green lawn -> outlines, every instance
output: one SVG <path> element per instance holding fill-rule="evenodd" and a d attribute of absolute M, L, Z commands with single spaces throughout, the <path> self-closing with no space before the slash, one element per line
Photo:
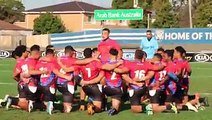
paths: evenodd
<path fill-rule="evenodd" d="M 212 120 L 212 108 L 208 107 L 205 111 L 199 111 L 198 113 L 190 112 L 179 112 L 181 113 L 176 115 L 174 114 L 168 113 L 164 113 L 156 114 L 152 116 L 146 116 L 148 115 L 142 113 L 138 114 L 130 113 L 132 112 L 128 109 L 130 105 L 124 105 L 122 111 L 116 116 L 112 116 L 114 117 L 107 116 L 106 112 L 101 112 L 103 113 L 96 114 L 93 116 L 89 116 L 84 112 L 75 111 L 68 114 L 61 113 L 58 111 L 54 114 L 50 116 L 45 112 L 36 111 L 32 113 L 28 113 L 20 110 L 16 110 L 12 109 L 8 111 L 7 112 L 4 108 L 0 108 L 0 120 L 14 120 L 12 119 L 21 120 L 56 120 L 60 119 L 67 120 L 69 119 L 74 120 L 86 120 L 90 119 L 99 120 L 127 120 L 131 119 L 136 120 L 153 120 L 151 119 L 158 120 L 191 120 L 189 119 L 198 120 Z M 212 75 L 212 63 L 192 63 L 192 69 L 193 71 L 191 81 L 190 93 L 200 92 L 203 96 L 208 96 L 210 104 L 212 104 L 212 81 L 211 83 Z M 6 94 L 15 95 L 17 95 L 16 87 L 16 83 L 12 78 L 12 72 L 15 61 L 10 59 L 4 60 L 0 59 L 0 97 L 2 97 Z"/>

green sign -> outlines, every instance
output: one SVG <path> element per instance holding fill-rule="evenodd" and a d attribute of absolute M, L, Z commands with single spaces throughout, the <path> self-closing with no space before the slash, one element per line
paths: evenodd
<path fill-rule="evenodd" d="M 142 20 L 143 18 L 143 9 L 119 9 L 117 10 L 95 10 L 94 13 L 95 20 Z"/>

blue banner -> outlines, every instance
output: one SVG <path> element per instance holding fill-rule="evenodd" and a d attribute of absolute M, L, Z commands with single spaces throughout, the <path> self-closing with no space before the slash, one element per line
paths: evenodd
<path fill-rule="evenodd" d="M 178 29 L 155 29 L 154 31 L 156 38 L 157 38 L 162 41 L 160 42 L 163 44 L 212 44 L 212 29 L 210 28 L 196 28 L 192 29 L 186 28 L 180 28 Z"/>
<path fill-rule="evenodd" d="M 210 28 L 196 28 L 192 29 L 188 28 L 172 28 L 168 29 L 152 29 L 153 35 L 153 36 L 157 38 L 159 42 L 159 44 L 182 44 L 180 45 L 189 44 L 212 44 L 212 29 Z M 79 48 L 88 47 L 92 47 L 97 46 L 97 45 L 101 40 L 101 30 L 90 30 L 86 31 L 72 33 L 68 32 L 69 33 L 51 34 L 50 40 L 51 38 L 51 44 L 58 48 L 62 48 L 69 44 L 70 44 L 75 47 L 81 47 Z M 139 47 L 141 41 L 145 36 L 146 38 L 146 29 L 112 29 L 110 35 L 111 38 L 118 41 L 120 45 L 124 46 L 128 45 L 133 47 L 131 48 L 135 48 Z"/>

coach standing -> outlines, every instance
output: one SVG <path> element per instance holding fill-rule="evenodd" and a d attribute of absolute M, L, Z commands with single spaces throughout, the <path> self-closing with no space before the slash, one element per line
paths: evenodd
<path fill-rule="evenodd" d="M 146 37 L 142 39 L 140 46 L 141 49 L 147 53 L 147 59 L 152 59 L 158 48 L 158 44 L 157 40 L 153 37 L 152 36 L 152 31 L 151 30 L 147 30 L 146 33 Z"/>
<path fill-rule="evenodd" d="M 103 63 L 108 61 L 110 56 L 110 53 L 109 52 L 111 48 L 113 48 L 119 51 L 120 52 L 121 52 L 121 48 L 119 44 L 116 41 L 109 38 L 110 32 L 111 31 L 107 28 L 104 28 L 102 31 L 102 40 L 98 45 L 98 51 L 99 51 L 101 56 L 101 60 Z"/>

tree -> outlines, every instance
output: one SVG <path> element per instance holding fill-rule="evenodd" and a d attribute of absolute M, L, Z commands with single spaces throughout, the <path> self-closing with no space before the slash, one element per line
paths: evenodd
<path fill-rule="evenodd" d="M 10 23 L 13 23 L 17 21 L 24 21 L 24 14 L 22 13 L 24 10 L 25 9 L 22 3 L 16 0 L 0 0 L 0 20 L 3 20 Z"/>
<path fill-rule="evenodd" d="M 112 8 L 115 9 L 129 9 L 133 8 L 133 0 L 113 0 L 112 3 Z"/>
<path fill-rule="evenodd" d="M 207 0 L 209 1 L 205 2 L 202 2 L 197 8 L 194 15 L 194 26 L 199 27 L 207 27 L 208 24 L 212 24 L 212 13 L 211 15 L 212 11 L 212 1 Z"/>
<path fill-rule="evenodd" d="M 65 32 L 65 27 L 62 22 L 62 21 L 59 17 L 55 16 L 51 13 L 45 13 L 43 14 L 42 14 L 37 18 L 34 20 L 34 27 L 33 25 L 34 34 L 43 34 L 56 33 L 60 33 Z"/>
<path fill-rule="evenodd" d="M 154 10 L 156 11 L 156 15 L 154 23 L 153 22 L 153 27 L 158 28 L 168 28 L 179 27 L 179 22 L 178 15 L 174 12 L 172 7 L 169 1 L 170 0 L 155 0 L 154 4 L 153 2 Z"/>
<path fill-rule="evenodd" d="M 133 9 L 133 0 L 113 0 L 112 4 L 112 8 L 115 9 Z M 144 11 L 144 16 L 143 20 L 136 20 L 130 21 L 129 26 L 133 28 L 146 28 L 147 26 L 147 13 L 146 15 Z M 143 9 L 145 10 L 143 11 L 150 10 L 152 6 L 152 0 L 139 0 L 138 2 L 138 6 Z"/>
<path fill-rule="evenodd" d="M 147 17 L 145 14 L 143 17 L 143 20 L 131 20 L 129 24 L 130 27 L 133 28 L 147 28 L 148 25 L 147 24 L 148 20 L 147 22 Z"/>

